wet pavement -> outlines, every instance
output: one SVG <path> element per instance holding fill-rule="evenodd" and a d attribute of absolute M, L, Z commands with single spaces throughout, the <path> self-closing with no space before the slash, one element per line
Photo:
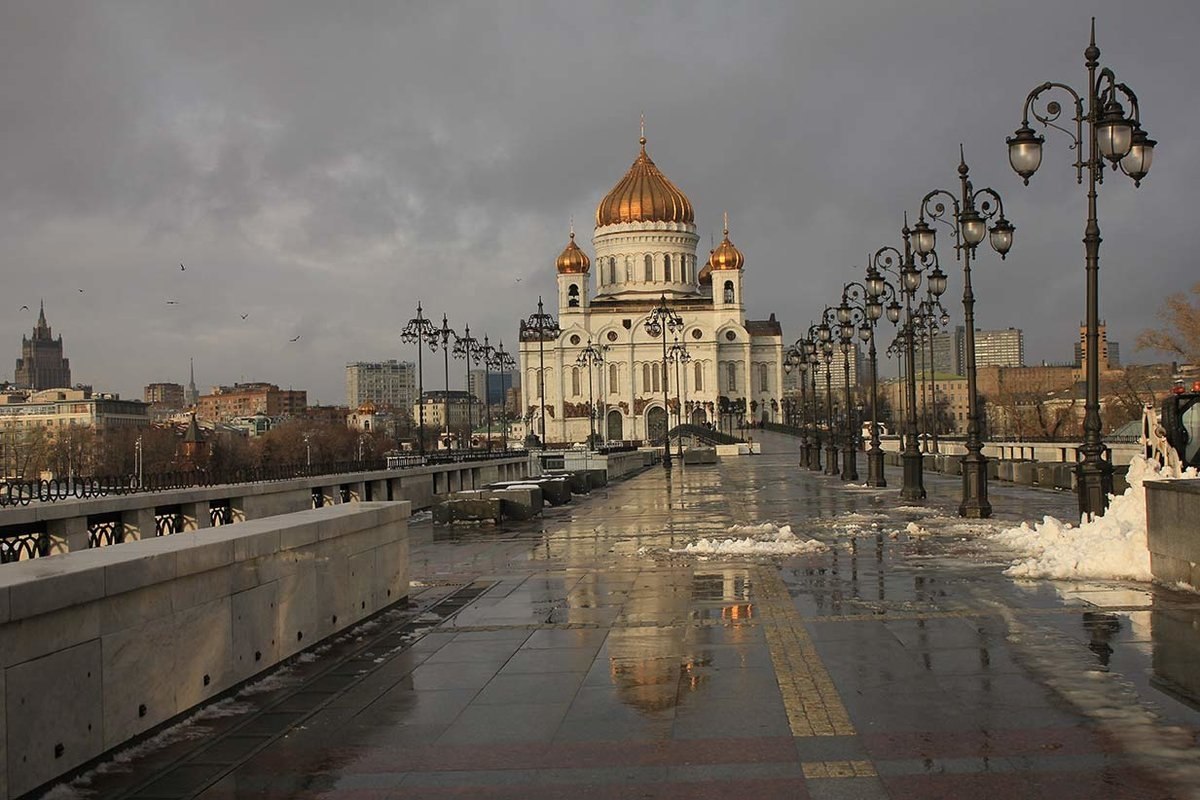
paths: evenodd
<path fill-rule="evenodd" d="M 867 489 L 795 467 L 795 441 L 766 433 L 763 455 L 664 471 L 656 468 L 522 523 L 449 529 L 413 524 L 411 609 L 396 609 L 310 653 L 212 711 L 56 794 L 138 798 L 560 798 L 994 798 L 1183 798 L 1199 788 L 1200 597 L 1138 583 L 1012 581 L 1001 574 L 1005 561 L 982 534 L 998 525 L 956 519 L 958 480 L 928 475 L 929 503 L 905 506 L 895 488 Z M 670 552 L 702 537 L 724 536 L 730 524 L 781 523 L 831 546 L 826 552 L 790 557 L 697 558 Z M 1072 515 L 1073 495 L 993 483 L 991 498 L 1001 521 Z"/>

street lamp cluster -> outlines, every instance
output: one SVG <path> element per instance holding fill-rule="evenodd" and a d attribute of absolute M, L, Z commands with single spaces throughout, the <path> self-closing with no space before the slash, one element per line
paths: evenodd
<path fill-rule="evenodd" d="M 896 341 L 887 350 L 901 356 L 904 379 L 901 497 L 916 501 L 926 496 L 917 427 L 916 348 L 929 345 L 930 364 L 921 372 L 931 384 L 932 425 L 926 424 L 933 452 L 937 453 L 937 400 L 932 366 L 934 335 L 948 324 L 949 316 L 939 300 L 947 288 L 947 277 L 938 262 L 936 225 L 945 225 L 963 275 L 963 347 L 967 387 L 966 452 L 961 461 L 962 487 L 959 515 L 974 518 L 989 517 L 992 510 L 987 491 L 987 460 L 983 454 L 982 409 L 978 394 L 975 337 L 975 300 L 971 268 L 984 239 L 1003 260 L 1013 245 L 1015 228 L 1005 215 L 1002 196 L 990 187 L 975 189 L 961 146 L 957 186 L 952 189 L 935 188 L 921 197 L 914 226 L 904 222 L 901 247 L 881 246 L 868 262 L 865 280 L 846 283 L 839 306 L 827 306 L 819 323 L 787 350 L 784 370 L 801 370 L 801 465 L 819 471 L 822 430 L 825 436 L 825 475 L 838 475 L 837 438 L 841 437 L 842 479 L 856 480 L 854 410 L 850 392 L 849 353 L 855 334 L 869 346 L 872 424 L 867 483 L 884 487 L 883 453 L 879 446 L 875 323 L 884 313 L 898 328 Z M 1030 128 L 1030 119 L 1071 136 L 1078 182 L 1088 175 L 1088 216 L 1084 236 L 1087 282 L 1086 376 L 1087 380 L 1083 443 L 1078 468 L 1079 511 L 1086 516 L 1103 513 L 1112 487 L 1112 464 L 1102 440 L 1099 407 L 1098 256 L 1100 240 L 1096 211 L 1097 184 L 1102 182 L 1104 168 L 1122 171 L 1138 185 L 1150 170 L 1155 144 L 1141 127 L 1138 97 L 1107 68 L 1099 68 L 1093 18 L 1091 41 L 1084 54 L 1088 75 L 1088 90 L 1082 95 L 1064 83 L 1039 84 L 1026 98 L 1021 126 L 1007 140 L 1010 163 L 1026 184 L 1041 164 L 1043 137 Z M 835 347 L 843 352 L 844 422 L 840 434 L 835 423 L 830 375 Z M 1064 105 L 1043 96 L 1056 91 L 1067 94 L 1073 104 L 1074 133 L 1061 123 Z M 822 362 L 825 366 L 826 398 L 824 421 L 818 419 L 815 373 Z M 924 282 L 924 297 L 917 297 Z"/>
<path fill-rule="evenodd" d="M 502 341 L 496 346 L 491 346 L 487 335 L 480 341 L 471 335 L 469 325 L 465 325 L 461 336 L 448 325 L 448 316 L 444 314 L 441 326 L 436 326 L 425 314 L 419 301 L 416 316 L 408 321 L 399 335 L 406 344 L 417 344 L 418 411 L 418 433 L 419 451 L 423 456 L 426 450 L 425 433 L 425 410 L 423 376 L 423 353 L 426 346 L 434 353 L 440 348 L 443 352 L 445 389 L 443 413 L 444 430 L 443 434 L 445 447 L 451 446 L 450 415 L 449 360 L 451 355 L 465 361 L 468 391 L 470 384 L 470 374 L 474 366 L 481 365 L 485 368 L 484 402 L 487 421 L 487 449 L 492 447 L 492 424 L 491 405 L 487 399 L 492 371 L 509 372 L 515 367 L 515 359 L 505 351 Z M 473 411 L 474 395 L 467 391 L 467 431 L 459 447 L 470 448 L 474 416 Z M 507 450 L 507 438 L 503 446 Z"/>

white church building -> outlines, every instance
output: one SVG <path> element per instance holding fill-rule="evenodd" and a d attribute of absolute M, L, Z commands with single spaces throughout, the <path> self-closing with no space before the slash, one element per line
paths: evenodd
<path fill-rule="evenodd" d="M 698 237 L 692 203 L 650 160 L 643 135 L 640 152 L 629 170 L 597 207 L 593 237 L 594 261 L 575 242 L 575 233 L 557 259 L 557 308 L 547 301 L 547 313 L 556 315 L 560 333 L 539 343 L 537 330 L 522 325 L 520 356 L 524 415 L 530 431 L 540 434 L 543 421 L 547 442 L 586 442 L 593 424 L 605 441 L 630 440 L 660 442 L 666 428 L 684 422 L 728 429 L 740 421 L 782 421 L 783 349 L 781 326 L 772 314 L 769 320 L 747 320 L 744 299 L 744 254 L 730 241 L 727 220 L 724 237 L 702 265 L 697 258 Z M 663 301 L 683 322 L 677 333 L 667 333 L 666 345 L 678 354 L 685 347 L 688 355 L 669 360 L 664 371 L 663 338 L 647 331 L 646 319 Z M 580 355 L 591 343 L 604 359 L 590 368 L 580 364 Z"/>

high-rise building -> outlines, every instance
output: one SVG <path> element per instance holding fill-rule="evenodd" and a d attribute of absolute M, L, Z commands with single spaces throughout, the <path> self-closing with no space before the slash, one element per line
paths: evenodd
<path fill-rule="evenodd" d="M 1024 367 L 1024 342 L 1022 330 L 1011 327 L 1003 330 L 976 330 L 975 339 L 976 366 Z"/>
<path fill-rule="evenodd" d="M 16 360 L 14 383 L 19 386 L 36 390 L 55 388 L 69 388 L 71 384 L 69 360 L 63 357 L 63 344 L 61 335 L 55 339 L 45 318 L 44 302 L 40 308 L 37 323 L 33 329 L 32 338 L 22 337 L 22 357 Z"/>
<path fill-rule="evenodd" d="M 416 401 L 417 392 L 416 367 L 412 362 L 401 362 L 394 359 L 382 362 L 355 362 L 346 364 L 346 390 L 347 406 L 354 410 L 369 401 L 378 408 L 408 413 Z"/>
<path fill-rule="evenodd" d="M 183 407 L 185 396 L 185 388 L 179 384 L 162 382 L 149 384 L 144 387 L 143 401 L 148 404 L 167 408 L 178 409 Z"/>
<path fill-rule="evenodd" d="M 963 375 L 965 371 L 963 359 L 964 350 L 963 343 L 965 335 L 965 328 L 960 325 L 951 330 L 940 331 L 933 337 L 933 371 L 938 374 L 949 375 Z"/>
<path fill-rule="evenodd" d="M 1118 369 L 1120 364 L 1118 343 L 1107 341 L 1106 321 L 1101 321 L 1098 326 L 1099 340 L 1099 367 L 1102 371 Z M 1086 368 L 1086 323 L 1080 323 L 1079 338 L 1073 346 L 1074 366 L 1081 368 Z"/>

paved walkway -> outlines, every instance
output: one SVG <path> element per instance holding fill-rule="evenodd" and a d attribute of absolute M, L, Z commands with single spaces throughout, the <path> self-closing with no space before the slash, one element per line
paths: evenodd
<path fill-rule="evenodd" d="M 413 525 L 413 610 L 391 612 L 301 661 L 88 782 L 94 796 L 152 798 L 733 798 L 1181 798 L 1200 785 L 1196 746 L 1200 717 L 1190 704 L 1200 692 L 1200 602 L 1192 596 L 1135 584 L 1016 583 L 1000 575 L 1001 563 L 978 536 L 985 526 L 954 519 L 958 481 L 930 475 L 927 507 L 901 506 L 896 491 L 859 488 L 795 468 L 794 441 L 768 433 L 763 455 L 665 473 L 658 468 L 519 525 L 451 530 Z M 722 535 L 732 523 L 782 522 L 830 544 L 828 552 L 789 558 L 700 560 L 669 552 L 703 536 Z M 1016 519 L 1072 514 L 1073 496 L 997 485 L 992 494 L 999 516 Z"/>

